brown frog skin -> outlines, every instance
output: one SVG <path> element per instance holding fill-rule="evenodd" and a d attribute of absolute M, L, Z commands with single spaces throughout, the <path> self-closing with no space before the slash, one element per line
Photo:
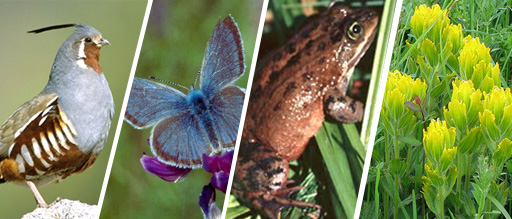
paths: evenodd
<path fill-rule="evenodd" d="M 270 58 L 259 67 L 255 74 L 242 137 L 232 189 L 233 193 L 241 203 L 253 209 L 266 218 L 279 218 L 282 207 L 316 207 L 319 213 L 320 205 L 289 199 L 289 195 L 303 187 L 287 187 L 288 169 L 288 162 L 297 159 L 304 151 L 309 141 L 321 127 L 326 114 L 339 122 L 350 123 L 361 121 L 363 114 L 363 104 L 345 95 L 352 71 L 373 40 L 376 32 L 378 20 L 376 13 L 367 9 L 354 9 L 335 3 L 324 14 L 307 25 Z"/>

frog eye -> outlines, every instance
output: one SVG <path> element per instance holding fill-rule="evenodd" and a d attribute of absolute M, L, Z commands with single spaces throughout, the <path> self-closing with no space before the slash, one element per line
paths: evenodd
<path fill-rule="evenodd" d="M 347 34 L 350 39 L 355 40 L 361 36 L 363 32 L 363 29 L 362 24 L 361 26 L 359 22 L 353 22 L 349 27 L 347 31 Z"/>

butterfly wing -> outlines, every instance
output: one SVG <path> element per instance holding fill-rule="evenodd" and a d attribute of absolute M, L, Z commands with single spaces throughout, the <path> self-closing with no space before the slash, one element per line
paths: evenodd
<path fill-rule="evenodd" d="M 217 137 L 220 141 L 223 148 L 230 148 L 234 147 L 241 116 L 245 94 L 243 90 L 238 87 L 234 86 L 228 86 L 217 93 L 210 99 L 211 109 L 210 113 L 214 122 L 213 123 L 214 128 L 217 132 Z"/>
<path fill-rule="evenodd" d="M 243 74 L 245 67 L 242 42 L 240 32 L 237 25 L 230 15 L 222 21 L 219 20 L 208 42 L 201 69 L 201 81 L 200 79 L 201 90 L 208 96 L 215 94 L 225 86 L 234 82 Z"/>
<path fill-rule="evenodd" d="M 189 111 L 182 111 L 182 112 L 166 118 L 159 122 L 153 129 L 151 137 L 151 151 L 157 156 L 161 162 L 175 166 L 181 167 L 196 168 L 201 167 L 202 163 L 202 154 L 205 153 L 209 155 L 211 154 L 212 149 L 204 133 L 196 116 L 192 115 Z"/>
<path fill-rule="evenodd" d="M 129 123 L 136 128 L 146 128 L 151 126 L 165 118 L 176 114 L 187 109 L 186 96 L 179 91 L 168 86 L 147 80 L 138 78 L 134 78 L 128 103 L 126 108 L 125 119 Z"/>

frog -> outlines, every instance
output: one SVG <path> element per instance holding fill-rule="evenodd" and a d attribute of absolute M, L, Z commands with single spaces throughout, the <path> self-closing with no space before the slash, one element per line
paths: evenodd
<path fill-rule="evenodd" d="M 342 123 L 353 123 L 363 120 L 364 104 L 346 95 L 349 83 L 353 70 L 372 42 L 376 35 L 379 17 L 376 12 L 366 8 L 352 8 L 336 1 L 323 13 L 307 24 L 295 35 L 263 62 L 258 64 L 255 72 L 240 144 L 232 187 L 232 192 L 240 203 L 254 210 L 265 218 L 279 218 L 282 207 L 311 207 L 318 210 L 310 217 L 317 217 L 322 209 L 320 205 L 291 199 L 290 195 L 304 188 L 300 186 L 287 187 L 294 182 L 288 180 L 289 162 L 298 159 L 303 153 L 312 137 L 317 133 L 325 119 L 329 118 Z"/>

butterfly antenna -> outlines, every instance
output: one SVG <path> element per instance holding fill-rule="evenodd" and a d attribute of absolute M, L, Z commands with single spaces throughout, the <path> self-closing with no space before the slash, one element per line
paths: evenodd
<path fill-rule="evenodd" d="M 197 83 L 198 81 L 199 76 L 200 78 L 201 69 L 200 69 L 197 74 L 195 80 L 194 85 L 197 87 L 199 87 Z"/>
<path fill-rule="evenodd" d="M 189 88 L 186 87 L 182 85 L 172 82 L 158 78 L 154 76 L 149 76 L 149 78 L 155 80 L 166 83 L 179 87 L 180 87 L 187 90 L 188 91 L 190 91 Z"/>

